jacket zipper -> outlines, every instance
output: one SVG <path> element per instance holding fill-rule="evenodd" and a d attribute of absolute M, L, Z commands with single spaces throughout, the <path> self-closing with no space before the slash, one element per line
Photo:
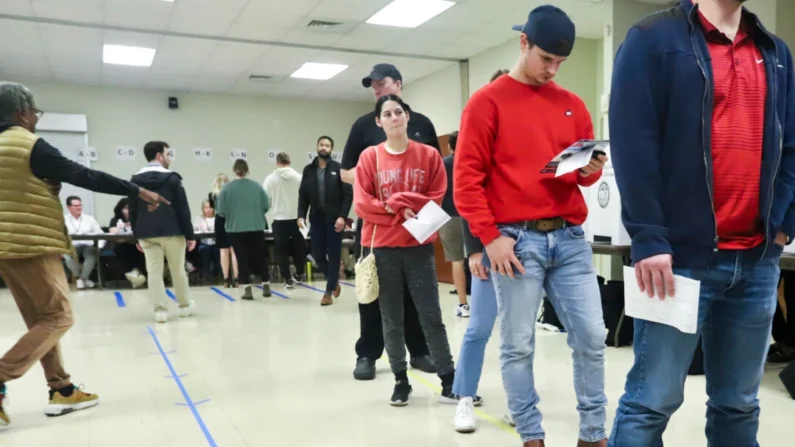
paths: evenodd
<path fill-rule="evenodd" d="M 772 175 L 770 186 L 769 205 L 767 215 L 765 221 L 765 234 L 769 240 L 770 236 L 776 237 L 773 235 L 768 235 L 774 197 L 774 193 L 775 183 L 779 169 L 783 148 L 783 132 L 778 119 L 776 102 L 777 96 L 777 85 L 776 72 L 778 64 L 777 51 L 777 45 L 774 39 L 771 37 L 774 49 L 774 66 L 772 71 L 774 78 L 771 83 L 773 87 L 773 93 L 772 97 L 773 105 L 773 116 L 778 134 L 778 143 L 779 149 L 776 160 L 776 165 Z M 766 242 L 761 258 L 764 258 L 768 250 L 770 244 Z M 756 22 L 759 29 L 763 29 L 760 23 Z"/>
<path fill-rule="evenodd" d="M 709 173 L 709 166 L 707 156 L 707 151 L 711 149 L 705 146 L 703 150 L 703 155 L 706 172 L 707 170 L 706 182 L 707 190 L 710 200 L 714 226 L 714 232 L 713 243 L 715 244 L 712 251 L 718 251 L 718 238 L 717 219 L 715 211 L 714 202 L 711 186 L 712 177 Z M 694 50 L 699 68 L 700 68 L 706 84 L 704 91 L 704 96 L 702 102 L 701 125 L 702 123 L 702 141 L 705 142 L 705 135 L 703 134 L 705 126 L 704 114 L 707 98 L 707 94 L 711 86 L 710 81 L 699 57 L 699 53 L 693 40 L 693 36 L 691 34 L 691 44 Z"/>

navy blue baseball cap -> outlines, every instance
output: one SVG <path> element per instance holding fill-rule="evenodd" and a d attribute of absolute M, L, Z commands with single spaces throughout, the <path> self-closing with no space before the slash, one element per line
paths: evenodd
<path fill-rule="evenodd" d="M 526 23 L 522 25 L 515 25 L 512 29 L 524 33 L 532 43 L 546 52 L 557 56 L 568 57 L 572 51 L 575 40 L 575 26 L 567 14 L 559 8 L 551 5 L 543 5 L 531 10 Z"/>
<path fill-rule="evenodd" d="M 370 74 L 362 79 L 362 85 L 366 88 L 370 88 L 373 81 L 380 81 L 387 77 L 394 79 L 396 81 L 402 81 L 402 77 L 400 72 L 394 65 L 383 63 L 374 66 Z"/>

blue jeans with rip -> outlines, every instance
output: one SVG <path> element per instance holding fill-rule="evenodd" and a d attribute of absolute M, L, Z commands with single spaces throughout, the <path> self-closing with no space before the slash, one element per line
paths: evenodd
<path fill-rule="evenodd" d="M 757 397 L 771 334 L 772 321 L 776 308 L 780 250 L 759 261 L 740 251 L 717 251 L 708 269 L 674 269 L 674 274 L 701 281 L 697 334 L 687 334 L 667 325 L 636 319 L 634 329 L 634 346 L 635 362 L 628 374 L 624 394 L 620 399 L 609 444 L 613 447 L 657 447 L 663 445 L 662 436 L 670 418 L 683 402 L 685 379 L 700 336 L 702 341 L 708 395 L 706 433 L 708 445 L 718 447 L 756 447 L 760 408 Z"/>
<path fill-rule="evenodd" d="M 605 424 L 607 399 L 604 390 L 604 358 L 606 330 L 603 318 L 600 293 L 590 247 L 581 226 L 569 226 L 549 232 L 540 232 L 506 224 L 500 228 L 502 234 L 515 240 L 514 252 L 524 267 L 525 274 L 516 273 L 515 280 L 492 271 L 491 276 L 498 300 L 501 325 L 501 369 L 510 411 L 523 442 L 545 438 L 545 434 L 541 426 L 542 416 L 537 406 L 540 400 L 535 389 L 533 370 L 535 346 L 535 323 L 544 290 L 553 305 L 562 323 L 567 329 L 567 343 L 572 348 L 574 387 L 578 402 L 577 408 L 580 417 L 579 438 L 584 441 L 595 442 L 606 438 Z"/>
<path fill-rule="evenodd" d="M 486 346 L 493 330 L 497 315 L 497 301 L 495 291 L 490 279 L 482 280 L 474 276 L 471 281 L 470 316 L 467 328 L 462 341 L 455 376 L 453 391 L 456 395 L 467 397 L 475 397 L 482 371 Z"/>

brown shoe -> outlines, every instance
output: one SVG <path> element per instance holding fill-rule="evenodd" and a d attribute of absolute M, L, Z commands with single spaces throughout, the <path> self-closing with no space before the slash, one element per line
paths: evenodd
<path fill-rule="evenodd" d="M 545 447 L 545 444 L 543 439 L 541 440 L 536 440 L 528 441 L 523 444 L 523 447 Z"/>
<path fill-rule="evenodd" d="M 341 292 L 341 287 L 339 283 L 338 283 L 333 293 L 334 298 L 338 298 L 340 296 Z"/>
<path fill-rule="evenodd" d="M 325 306 L 332 305 L 333 303 L 333 299 L 331 295 L 327 293 L 325 293 L 321 301 L 321 306 Z"/>
<path fill-rule="evenodd" d="M 607 447 L 608 443 L 608 441 L 605 437 L 605 439 L 598 441 L 594 442 L 590 442 L 581 440 L 578 441 L 577 447 Z"/>

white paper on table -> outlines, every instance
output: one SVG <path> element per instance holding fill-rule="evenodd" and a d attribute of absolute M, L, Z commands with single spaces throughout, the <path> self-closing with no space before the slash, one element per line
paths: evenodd
<path fill-rule="evenodd" d="M 402 224 L 412 235 L 418 242 L 423 243 L 446 223 L 450 220 L 450 216 L 434 201 L 430 201 L 418 212 L 416 217 L 406 221 Z"/>
<path fill-rule="evenodd" d="M 668 325 L 673 327 L 685 333 L 695 334 L 697 329 L 700 289 L 700 281 L 695 280 L 674 274 L 675 296 L 660 300 L 656 295 L 650 299 L 645 292 L 641 292 L 635 277 L 635 269 L 624 265 L 625 314 L 632 317 Z"/>
<path fill-rule="evenodd" d="M 607 153 L 609 148 L 609 141 L 603 140 L 579 140 L 561 152 L 542 168 L 541 173 L 548 173 L 555 172 L 555 176 L 558 177 L 577 170 L 589 164 L 594 151 L 598 150 Z"/>

